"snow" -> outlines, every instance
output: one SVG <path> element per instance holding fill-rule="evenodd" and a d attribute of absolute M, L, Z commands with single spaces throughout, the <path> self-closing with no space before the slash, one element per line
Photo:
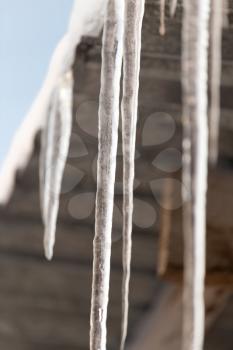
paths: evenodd
<path fill-rule="evenodd" d="M 0 171 L 0 181 L 1 185 L 0 192 L 0 204 L 6 204 L 9 200 L 14 188 L 15 178 L 17 170 L 26 168 L 33 150 L 34 139 L 37 132 L 44 127 L 47 116 L 50 101 L 52 93 L 60 78 L 70 69 L 73 62 L 76 47 L 84 35 L 98 36 L 103 24 L 103 18 L 106 5 L 106 0 L 87 0 L 83 1 L 77 0 L 74 3 L 69 26 L 67 32 L 58 44 L 53 54 L 46 78 L 37 96 L 17 133 L 14 138 L 8 154 Z"/>

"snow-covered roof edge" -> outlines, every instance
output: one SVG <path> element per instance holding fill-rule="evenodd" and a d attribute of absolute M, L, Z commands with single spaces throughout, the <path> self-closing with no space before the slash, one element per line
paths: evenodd
<path fill-rule="evenodd" d="M 46 78 L 37 96 L 24 120 L 16 133 L 7 156 L 0 171 L 0 204 L 6 204 L 9 200 L 14 188 L 16 172 L 26 167 L 33 151 L 33 146 L 36 133 L 43 127 L 45 122 L 49 105 L 51 94 L 59 79 L 63 74 L 69 70 L 73 63 L 76 46 L 80 43 L 82 36 L 98 36 L 102 27 L 106 4 L 106 0 L 84 0 L 86 1 L 75 0 L 72 11 L 69 26 L 67 32 L 58 44 L 55 50 L 51 60 Z"/>

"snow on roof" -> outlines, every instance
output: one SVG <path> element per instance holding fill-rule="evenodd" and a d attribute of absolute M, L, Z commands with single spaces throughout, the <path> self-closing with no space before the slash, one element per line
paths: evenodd
<path fill-rule="evenodd" d="M 84 0 L 86 1 L 75 0 L 72 11 L 69 26 L 67 32 L 58 44 L 52 57 L 46 78 L 36 98 L 18 131 L 16 133 L 7 156 L 0 171 L 0 204 L 4 204 L 8 202 L 14 188 L 15 178 L 17 170 L 24 169 L 27 165 L 33 150 L 34 139 L 37 131 L 43 128 L 47 115 L 51 94 L 60 77 L 69 70 L 74 60 L 76 46 L 80 43 L 82 36 L 98 36 L 103 24 L 103 20 L 106 3 L 106 0 Z"/>

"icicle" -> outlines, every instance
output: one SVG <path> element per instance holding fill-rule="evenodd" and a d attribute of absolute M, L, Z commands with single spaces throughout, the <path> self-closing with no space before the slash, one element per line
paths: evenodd
<path fill-rule="evenodd" d="M 208 39 L 210 0 L 198 0 L 196 1 L 184 0 L 184 14 L 182 34 L 183 47 L 182 60 L 183 111 L 183 131 L 184 135 L 183 146 L 183 181 L 184 185 L 183 194 L 183 198 L 185 202 L 183 218 L 184 222 L 184 262 L 185 266 L 184 275 L 184 304 L 183 327 L 183 350 L 201 350 L 203 346 L 204 330 L 204 296 L 205 262 L 206 208 L 207 175 L 208 161 L 208 121 L 207 117 L 208 91 L 208 79 L 207 75 L 208 67 Z"/>
<path fill-rule="evenodd" d="M 131 261 L 132 231 L 133 197 L 134 167 L 135 146 L 136 138 L 136 130 L 138 106 L 139 75 L 140 69 L 141 39 L 142 23 L 144 12 L 145 0 L 126 0 L 125 19 L 124 47 L 123 68 L 123 87 L 122 110 L 122 133 L 123 155 L 123 192 L 124 196 L 123 201 L 123 252 L 122 256 L 123 262 L 122 302 L 122 327 L 121 350 L 125 349 L 124 348 L 127 333 L 128 321 L 128 312 L 129 302 L 128 298 L 129 292 L 130 268 Z"/>
<path fill-rule="evenodd" d="M 221 78 L 222 56 L 222 38 L 223 16 L 223 5 L 221 1 L 217 0 L 212 0 L 211 32 L 211 94 L 210 117 L 210 121 L 209 150 L 209 158 L 212 163 L 216 163 L 218 156 L 218 146 L 220 114 L 220 92 Z"/>
<path fill-rule="evenodd" d="M 165 19 L 165 10 L 166 0 L 160 0 L 160 25 L 159 32 L 161 36 L 164 36 L 166 32 Z"/>
<path fill-rule="evenodd" d="M 170 0 L 170 16 L 173 17 L 174 17 L 176 12 L 177 6 L 177 0 Z"/>
<path fill-rule="evenodd" d="M 43 218 L 45 226 L 44 242 L 45 256 L 50 260 L 53 255 L 53 248 L 55 241 L 55 235 L 59 203 L 59 198 L 63 174 L 67 157 L 72 124 L 72 102 L 73 84 L 72 73 L 68 72 L 62 79 L 54 96 L 49 118 L 48 125 L 45 131 L 45 143 L 42 149 L 40 174 L 41 178 L 41 194 Z M 46 152 L 43 156 L 44 150 L 43 152 L 45 146 Z"/>
<path fill-rule="evenodd" d="M 40 180 L 40 202 L 43 221 L 44 225 L 46 224 L 47 211 L 49 198 L 49 185 L 51 181 L 51 167 L 50 163 L 52 159 L 52 147 L 48 145 L 52 144 L 54 136 L 55 123 L 56 119 L 56 115 L 58 111 L 58 94 L 56 89 L 52 95 L 50 105 L 48 111 L 48 115 L 46 123 L 42 132 L 41 139 L 40 162 L 39 170 Z"/>
<path fill-rule="evenodd" d="M 97 183 L 96 206 L 95 233 L 93 252 L 94 253 L 93 264 L 93 276 L 91 308 L 90 350 L 106 350 L 106 326 L 110 273 L 111 239 L 113 205 L 117 148 L 118 136 L 119 110 L 120 83 L 122 63 L 123 47 L 124 9 L 124 0 L 109 0 L 108 2 L 103 35 L 101 84 L 99 106 L 99 146 L 97 168 Z"/>

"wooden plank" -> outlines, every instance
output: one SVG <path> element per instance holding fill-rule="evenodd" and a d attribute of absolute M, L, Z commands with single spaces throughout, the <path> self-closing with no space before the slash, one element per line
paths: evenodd
<path fill-rule="evenodd" d="M 89 319 L 92 266 L 80 266 L 73 263 L 65 264 L 61 262 L 47 263 L 27 257 L 9 256 L 8 253 L 4 256 L 0 254 L 0 273 L 1 277 L 0 292 L 0 307 L 1 311 L 0 324 L 0 339 L 7 341 L 13 339 L 20 343 L 26 343 L 29 349 L 29 345 L 37 344 L 49 349 L 58 345 L 62 348 L 76 346 L 84 349 L 89 340 Z M 110 299 L 108 324 L 109 328 L 109 349 L 119 345 L 121 310 L 121 272 L 113 270 L 111 277 Z M 130 324 L 134 323 L 140 316 L 149 299 L 153 296 L 155 283 L 153 278 L 143 275 L 139 276 L 132 273 L 131 294 Z"/>
<path fill-rule="evenodd" d="M 30 219 L 16 219 L 12 220 L 5 218 L 0 219 L 0 254 L 6 252 L 11 255 L 15 254 L 20 255 L 31 255 L 33 260 L 33 255 L 42 262 L 44 260 L 43 243 L 43 227 L 38 221 Z M 55 248 L 55 259 L 61 259 L 76 263 L 89 264 L 91 267 L 92 259 L 92 246 L 94 230 L 93 224 L 82 224 L 65 224 L 64 222 L 58 224 L 57 237 Z M 153 274 L 154 266 L 154 253 L 156 246 L 156 234 L 144 233 L 139 232 L 134 234 L 134 238 L 132 258 L 132 266 L 133 270 L 143 273 L 146 269 Z M 118 234 L 114 234 L 114 241 L 112 245 L 112 260 L 113 268 L 121 269 L 122 262 L 121 251 L 122 247 L 121 243 L 121 229 Z"/>
<path fill-rule="evenodd" d="M 132 337 L 131 342 L 126 350 L 141 350 L 139 349 L 148 350 L 161 349 L 172 350 L 181 350 L 182 318 L 182 289 L 178 286 L 167 285 L 165 284 L 155 302 L 146 316 L 139 324 Z M 205 293 L 206 311 L 206 334 L 214 324 L 216 320 L 223 311 L 229 299 L 230 294 L 226 291 L 218 288 L 207 288 Z M 220 348 L 214 347 L 211 349 L 218 349 Z"/>
<path fill-rule="evenodd" d="M 1 277 L 0 292 L 9 293 L 17 292 L 29 296 L 40 297 L 47 296 L 54 297 L 58 301 L 65 296 L 78 302 L 84 299 L 90 300 L 91 288 L 92 264 L 87 264 L 81 265 L 77 263 L 55 259 L 52 263 L 46 262 L 42 259 L 33 259 L 29 256 L 20 257 L 16 255 L 10 256 L 7 254 L 4 255 L 0 254 L 0 273 Z M 137 303 L 141 304 L 148 301 L 152 297 L 155 285 L 153 274 L 137 273 L 133 273 L 131 283 L 131 297 L 132 303 Z M 121 296 L 121 271 L 117 269 L 113 271 L 111 278 L 111 285 L 110 298 L 116 303 L 120 302 Z"/>
<path fill-rule="evenodd" d="M 232 246 L 233 218 L 231 208 L 233 204 L 232 178 L 232 173 L 221 169 L 216 170 L 210 170 L 209 179 L 207 214 L 207 259 L 206 264 L 207 272 L 206 281 L 207 285 L 233 287 L 233 275 L 232 260 L 233 262 Z M 182 208 L 171 211 L 162 208 L 162 216 L 167 219 L 162 223 L 160 241 L 160 252 L 158 262 L 158 272 L 167 278 L 174 281 L 182 281 L 183 261 L 183 247 L 182 224 Z M 172 200 L 172 197 L 167 197 L 167 189 L 164 188 L 165 197 L 163 201 Z M 166 226 L 170 220 L 169 227 Z"/>

